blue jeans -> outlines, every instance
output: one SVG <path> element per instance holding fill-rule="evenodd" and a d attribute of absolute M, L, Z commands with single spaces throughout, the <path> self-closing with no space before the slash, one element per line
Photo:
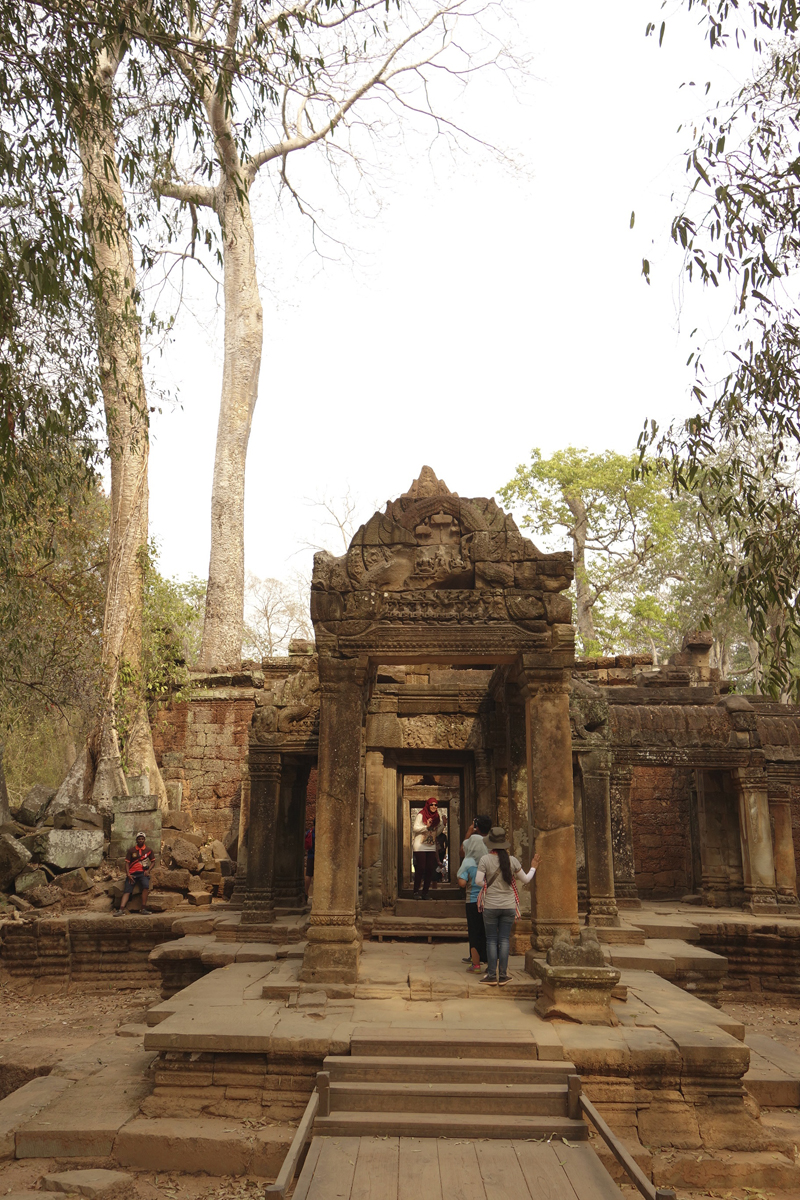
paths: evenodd
<path fill-rule="evenodd" d="M 516 917 L 515 909 L 493 909 L 485 908 L 483 914 L 486 937 L 487 953 L 487 974 L 494 977 L 499 963 L 499 973 L 502 978 L 508 973 L 508 962 L 510 943 L 510 936 Z"/>

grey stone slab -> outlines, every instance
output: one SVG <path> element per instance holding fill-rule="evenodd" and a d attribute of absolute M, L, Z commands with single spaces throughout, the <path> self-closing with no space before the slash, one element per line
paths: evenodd
<path fill-rule="evenodd" d="M 73 1086 L 71 1080 L 51 1075 L 37 1077 L 0 1100 L 0 1160 L 14 1158 L 16 1153 L 15 1134 L 17 1129 L 28 1122 L 40 1111 L 56 1099 L 66 1090 Z"/>
<path fill-rule="evenodd" d="M 101 864 L 103 855 L 104 835 L 102 830 L 49 829 L 36 835 L 35 852 L 40 860 L 60 870 L 71 870 L 81 867 L 95 867 Z"/>

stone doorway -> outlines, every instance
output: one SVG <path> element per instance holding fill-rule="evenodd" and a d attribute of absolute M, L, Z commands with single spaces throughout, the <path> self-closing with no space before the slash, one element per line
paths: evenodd
<path fill-rule="evenodd" d="M 413 898 L 414 870 L 412 850 L 414 821 L 428 797 L 435 797 L 438 802 L 446 845 L 440 848 L 441 869 L 431 890 L 432 899 L 457 900 L 462 896 L 456 877 L 460 863 L 459 848 L 463 840 L 464 822 L 464 769 L 423 769 L 419 767 L 401 767 L 398 771 L 398 827 L 400 831 L 398 865 L 398 898 Z"/>

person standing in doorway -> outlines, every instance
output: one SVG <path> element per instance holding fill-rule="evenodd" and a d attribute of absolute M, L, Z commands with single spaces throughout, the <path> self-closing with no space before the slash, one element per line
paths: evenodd
<path fill-rule="evenodd" d="M 479 911 L 477 901 L 482 889 L 476 882 L 479 860 L 486 855 L 486 844 L 481 836 L 474 834 L 467 839 L 463 845 L 465 856 L 457 875 L 459 884 L 465 891 L 465 904 L 470 955 L 467 971 L 477 973 L 481 971 L 481 963 L 487 963 L 487 950 L 483 914 Z"/>
<path fill-rule="evenodd" d="M 519 860 L 509 854 L 509 845 L 503 827 L 492 827 L 484 841 L 489 852 L 480 859 L 475 881 L 482 889 L 477 904 L 483 915 L 487 946 L 487 971 L 479 982 L 503 986 L 512 980 L 508 970 L 511 929 L 520 912 L 517 883 L 528 883 L 533 879 L 541 857 L 535 853 L 529 873 L 522 870 Z"/>
<path fill-rule="evenodd" d="M 432 797 L 427 800 L 415 819 L 413 829 L 414 899 L 429 900 L 429 890 L 439 861 L 436 844 L 436 837 L 441 825 L 441 820 L 438 810 L 438 801 Z"/>

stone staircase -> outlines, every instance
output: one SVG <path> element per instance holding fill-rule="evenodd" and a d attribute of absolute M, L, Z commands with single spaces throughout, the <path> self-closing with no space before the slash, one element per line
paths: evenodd
<path fill-rule="evenodd" d="M 587 1139 L 589 1129 L 579 1115 L 580 1080 L 571 1062 L 538 1060 L 536 1042 L 523 1035 L 481 1030 L 443 1030 L 390 1029 L 354 1033 L 349 1056 L 327 1056 L 318 1077 L 319 1109 L 314 1128 L 314 1135 L 548 1139 L 554 1137 L 577 1141 Z"/>

